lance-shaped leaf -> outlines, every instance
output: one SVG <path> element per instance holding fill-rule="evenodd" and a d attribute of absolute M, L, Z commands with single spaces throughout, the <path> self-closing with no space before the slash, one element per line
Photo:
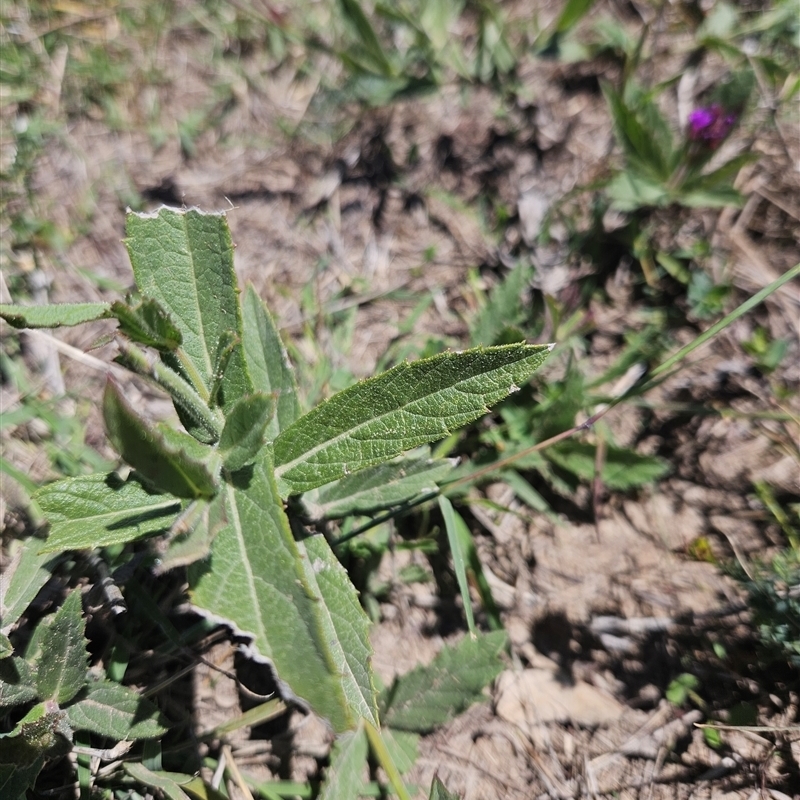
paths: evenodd
<path fill-rule="evenodd" d="M 298 544 L 308 585 L 314 594 L 322 600 L 316 609 L 332 661 L 336 668 L 348 708 L 359 719 L 365 719 L 378 726 L 377 698 L 372 676 L 372 649 L 368 638 L 369 620 L 361 606 L 354 586 L 323 535 L 319 534 L 302 539 Z"/>
<path fill-rule="evenodd" d="M 364 514 L 400 505 L 422 495 L 437 491 L 438 485 L 452 470 L 455 462 L 449 459 L 431 459 L 423 457 L 400 459 L 368 468 L 305 494 L 302 499 L 313 518 L 342 518 L 351 514 Z"/>
<path fill-rule="evenodd" d="M 214 364 L 221 337 L 227 330 L 241 335 L 241 323 L 233 261 L 233 246 L 224 214 L 206 214 L 195 209 L 180 210 L 163 207 L 152 214 L 129 214 L 127 218 L 127 245 L 138 289 L 142 295 L 157 300 L 179 327 L 183 335 L 182 350 L 186 358 L 179 363 L 170 361 L 178 371 L 184 370 L 191 381 L 199 380 L 208 398 L 214 381 Z M 235 348 L 222 380 L 222 405 L 226 408 L 240 397 L 253 391 L 240 345 Z"/>
<path fill-rule="evenodd" d="M 54 700 L 60 705 L 69 702 L 85 684 L 87 672 L 87 641 L 84 636 L 85 625 L 82 615 L 81 595 L 80 590 L 73 590 L 56 613 L 43 644 L 36 681 L 36 685 L 38 697 L 43 700 Z"/>
<path fill-rule="evenodd" d="M 160 490 L 178 497 L 209 497 L 215 494 L 217 487 L 217 472 L 213 462 L 219 458 L 212 449 L 186 434 L 165 425 L 152 425 L 135 411 L 124 397 L 116 381 L 109 375 L 103 399 L 103 412 L 109 438 L 123 459 Z"/>
<path fill-rule="evenodd" d="M 69 723 L 73 729 L 89 731 L 119 741 L 126 739 L 145 739 L 159 737 L 167 731 L 168 722 L 154 705 L 132 689 L 109 681 L 103 681 L 88 685 L 88 692 L 85 697 L 65 709 Z"/>
<path fill-rule="evenodd" d="M 507 641 L 506 631 L 496 631 L 473 638 L 468 636 L 452 647 L 445 647 L 428 666 L 419 667 L 398 679 L 381 697 L 383 708 L 382 719 L 385 724 L 395 729 L 425 733 L 444 723 L 482 697 L 482 691 L 504 668 L 499 656 Z"/>
<path fill-rule="evenodd" d="M 40 544 L 40 552 L 48 552 L 75 549 L 86 549 L 126 543 L 168 528 L 181 505 L 177 498 L 151 492 L 133 477 L 123 483 L 114 473 L 107 475 L 93 475 L 67 479 L 44 486 L 34 495 L 49 524 L 49 538 Z"/>
<path fill-rule="evenodd" d="M 473 349 L 458 353 L 446 353 L 411 363 L 403 363 L 381 375 L 363 381 L 335 395 L 298 420 L 274 441 L 275 472 L 282 495 L 307 491 L 356 471 L 390 459 L 411 448 L 443 438 L 456 429 L 480 417 L 494 404 L 519 388 L 544 361 L 552 348 L 547 345 L 512 344 L 504 346 Z"/>
<path fill-rule="evenodd" d="M 137 781 L 143 785 L 158 789 L 169 800 L 190 800 L 190 795 L 183 791 L 180 785 L 174 778 L 171 773 L 156 773 L 150 770 L 142 764 L 137 762 L 127 762 L 124 766 L 125 771 Z M 188 779 L 192 776 L 180 776 Z"/>
<path fill-rule="evenodd" d="M 218 446 L 225 468 L 230 471 L 236 471 L 252 460 L 263 445 L 266 428 L 275 411 L 275 401 L 273 396 L 260 393 L 242 397 L 228 413 Z"/>
<path fill-rule="evenodd" d="M 129 305 L 120 301 L 114 302 L 111 307 L 112 312 L 119 322 L 120 331 L 136 342 L 167 352 L 177 349 L 182 343 L 182 334 L 163 307 L 155 299 L 145 298 L 135 305 Z"/>
<path fill-rule="evenodd" d="M 53 328 L 65 326 L 72 326 L 104 318 L 111 316 L 110 303 L 79 303 L 77 304 L 54 304 L 35 306 L 21 306 L 14 304 L 0 304 L 0 316 L 15 328 Z"/>
<path fill-rule="evenodd" d="M 338 738 L 333 747 L 330 765 L 326 771 L 325 779 L 320 789 L 319 800 L 339 800 L 343 798 L 358 798 L 365 792 L 366 786 L 365 775 L 367 770 L 368 740 L 362 725 L 356 730 L 345 734 Z"/>
<path fill-rule="evenodd" d="M 470 538 L 469 530 L 463 520 L 447 497 L 441 495 L 438 500 L 449 542 L 455 572 L 461 596 L 468 628 L 471 637 L 477 633 L 473 615 L 472 604 L 467 578 L 466 567 L 467 559 L 463 533 L 466 529 L 466 537 Z"/>
<path fill-rule="evenodd" d="M 268 449 L 264 448 L 254 465 L 233 475 L 239 486 L 225 486 L 227 523 L 216 536 L 208 563 L 192 565 L 189 572 L 193 604 L 214 618 L 225 620 L 240 632 L 251 637 L 257 655 L 272 662 L 281 680 L 339 732 L 355 727 L 361 713 L 376 716 L 371 682 L 360 683 L 355 670 L 342 652 L 369 658 L 368 621 L 360 607 L 354 587 L 345 592 L 332 566 L 332 559 L 313 544 L 298 545 L 293 536 L 272 476 Z M 323 574 L 311 582 L 307 570 L 317 566 Z M 331 585 L 331 597 L 321 595 Z M 369 667 L 362 661 L 363 676 Z"/>
<path fill-rule="evenodd" d="M 242 341 L 248 370 L 256 390 L 268 394 L 275 394 L 277 398 L 275 415 L 267 427 L 266 435 L 269 441 L 274 440 L 280 432 L 293 423 L 299 415 L 299 406 L 294 374 L 285 349 L 268 309 L 249 284 L 242 298 L 242 314 L 243 326 Z"/>

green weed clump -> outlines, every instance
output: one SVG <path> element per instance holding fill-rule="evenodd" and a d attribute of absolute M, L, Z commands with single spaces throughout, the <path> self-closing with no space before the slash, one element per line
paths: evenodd
<path fill-rule="evenodd" d="M 251 288 L 240 296 L 233 270 L 233 247 L 224 216 L 164 209 L 152 215 L 129 215 L 127 243 L 140 297 L 112 303 L 0 307 L 3 318 L 16 327 L 50 328 L 112 317 L 119 323 L 119 364 L 169 393 L 184 430 L 147 420 L 127 399 L 123 385 L 110 374 L 101 404 L 109 438 L 130 469 L 69 478 L 44 486 L 32 496 L 50 527 L 47 539 L 28 538 L 18 552 L 20 562 L 2 601 L 13 613 L 3 621 L 10 631 L 53 568 L 73 551 L 101 551 L 114 567 L 137 569 L 132 544 L 146 539 L 159 544 L 139 563 L 158 572 L 188 566 L 191 603 L 201 614 L 225 622 L 251 640 L 255 658 L 271 663 L 295 700 L 312 708 L 342 736 L 327 777 L 323 795 L 356 796 L 367 761 L 367 741 L 400 797 L 408 797 L 380 726 L 412 733 L 431 729 L 474 700 L 500 670 L 505 633 L 472 636 L 430 668 L 396 683 L 379 701 L 371 665 L 368 622 L 350 580 L 326 538 L 286 514 L 285 501 L 326 487 L 313 498 L 319 515 L 345 516 L 394 507 L 436 489 L 453 464 L 422 455 L 397 462 L 399 454 L 448 435 L 527 382 L 552 349 L 545 345 L 514 344 L 449 353 L 407 363 L 339 392 L 306 414 L 300 414 L 293 371 L 268 312 Z M 0 785 L 14 797 L 24 795 L 47 759 L 61 755 L 76 732 L 90 732 L 115 741 L 149 739 L 165 734 L 167 723 L 157 709 L 123 685 L 124 667 L 115 680 L 88 681 L 85 627 L 79 593 L 75 591 L 52 619 L 53 635 L 19 655 L 4 636 L 3 705 L 20 708 L 0 759 Z M 50 619 L 36 627 L 34 642 L 41 642 Z M 148 784 L 149 779 L 141 770 L 131 774 Z"/>

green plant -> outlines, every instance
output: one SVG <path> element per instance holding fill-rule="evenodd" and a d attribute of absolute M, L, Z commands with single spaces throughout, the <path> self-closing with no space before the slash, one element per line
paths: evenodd
<path fill-rule="evenodd" d="M 705 170 L 720 144 L 727 137 L 742 114 L 754 82 L 753 71 L 743 70 L 733 75 L 730 80 L 719 92 L 719 99 L 710 98 L 708 104 L 698 107 L 690 115 L 684 137 L 677 143 L 668 122 L 659 110 L 656 99 L 661 87 L 646 92 L 629 80 L 621 92 L 607 83 L 603 84 L 603 91 L 610 109 L 618 142 L 624 153 L 625 165 L 608 183 L 606 192 L 616 210 L 631 212 L 641 208 L 663 207 L 674 204 L 690 207 L 720 207 L 740 204 L 740 197 L 733 187 L 733 182 L 741 168 L 755 157 L 747 151 L 710 170 Z"/>
<path fill-rule="evenodd" d="M 28 539 L 25 544 L 25 577 L 13 594 L 15 613 L 3 622 L 12 625 L 48 573 L 45 565 L 73 550 L 99 549 L 107 555 L 144 538 L 158 541 L 157 571 L 188 565 L 191 602 L 196 609 L 249 637 L 257 659 L 271 662 L 292 696 L 326 718 L 343 739 L 333 759 L 332 776 L 341 760 L 366 762 L 366 740 L 402 798 L 407 796 L 381 734 L 381 720 L 370 663 L 368 623 L 351 582 L 324 536 L 313 533 L 283 508 L 288 498 L 310 493 L 321 514 L 347 515 L 397 505 L 435 487 L 450 462 L 426 458 L 395 460 L 402 452 L 440 438 L 483 415 L 487 407 L 522 387 L 550 353 L 550 346 L 516 344 L 448 353 L 396 367 L 336 394 L 301 416 L 293 373 L 267 309 L 250 287 L 240 297 L 233 272 L 231 239 L 224 216 L 162 208 L 153 215 L 129 214 L 127 244 L 140 297 L 112 303 L 0 307 L 1 316 L 17 327 L 54 327 L 113 317 L 119 324 L 119 364 L 169 393 L 184 430 L 164 423 L 151 424 L 126 398 L 123 384 L 110 375 L 101 402 L 109 439 L 133 472 L 77 476 L 44 486 L 33 497 L 49 524 L 48 540 Z M 24 717 L 11 732 L 36 756 L 26 773 L 4 759 L 2 777 L 14 787 L 33 779 L 53 743 Z M 46 700 L 42 712 L 52 733 L 73 694 L 55 697 L 31 681 L 21 662 L 17 698 Z M 494 664 L 505 637 L 490 633 L 462 645 L 479 649 L 469 662 L 488 651 Z M 396 727 L 401 691 L 396 686 L 381 712 L 388 725 Z M 86 666 L 82 648 L 69 648 L 75 675 Z M 77 593 L 64 614 L 79 619 Z M 444 672 L 463 685 L 464 675 L 450 666 Z M 29 654 L 41 673 L 43 655 Z M 478 691 L 491 677 L 478 678 Z"/>
<path fill-rule="evenodd" d="M 117 741 L 147 739 L 159 736 L 166 731 L 167 721 L 154 705 L 137 692 L 113 680 L 88 674 L 85 629 L 80 590 L 73 590 L 56 613 L 42 621 L 27 646 L 24 658 L 13 656 L 9 640 L 4 635 L 0 655 L 0 703 L 1 707 L 31 706 L 12 731 L 0 741 L 0 787 L 8 798 L 20 797 L 32 786 L 46 759 L 67 753 L 75 732 L 86 731 Z"/>

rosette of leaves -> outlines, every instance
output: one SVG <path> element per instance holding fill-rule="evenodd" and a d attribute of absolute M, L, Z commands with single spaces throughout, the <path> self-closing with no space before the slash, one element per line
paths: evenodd
<path fill-rule="evenodd" d="M 163 208 L 152 214 L 128 214 L 126 239 L 139 297 L 134 301 L 36 307 L 0 306 L 1 315 L 16 327 L 54 327 L 110 317 L 118 321 L 119 364 L 168 392 L 184 429 L 150 421 L 126 399 L 123 383 L 109 377 L 101 405 L 110 440 L 131 470 L 126 478 L 116 473 L 69 478 L 42 487 L 34 497 L 50 526 L 47 541 L 29 540 L 40 568 L 47 553 L 121 545 L 148 537 L 158 543 L 156 570 L 187 566 L 193 607 L 250 639 L 255 657 L 273 665 L 287 696 L 316 711 L 339 733 L 364 730 L 377 736 L 381 726 L 372 671 L 367 619 L 353 585 L 326 540 L 287 514 L 285 502 L 290 496 L 308 495 L 307 507 L 328 515 L 368 513 L 398 505 L 435 490 L 449 462 L 427 458 L 395 460 L 400 454 L 441 438 L 483 415 L 489 407 L 524 385 L 552 348 L 521 343 L 447 353 L 401 365 L 340 392 L 305 414 L 301 414 L 292 369 L 268 311 L 251 287 L 239 293 L 233 266 L 233 247 L 224 215 Z"/>

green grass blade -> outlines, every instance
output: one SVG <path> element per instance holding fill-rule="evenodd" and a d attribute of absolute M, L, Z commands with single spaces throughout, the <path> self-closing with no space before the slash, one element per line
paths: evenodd
<path fill-rule="evenodd" d="M 462 537 L 457 529 L 459 524 L 466 527 L 461 517 L 457 513 L 448 499 L 441 494 L 438 499 L 440 509 L 442 513 L 453 560 L 454 568 L 464 608 L 465 616 L 470 634 L 474 637 L 477 633 L 472 608 L 466 572 L 466 562 L 464 550 L 462 546 Z"/>

